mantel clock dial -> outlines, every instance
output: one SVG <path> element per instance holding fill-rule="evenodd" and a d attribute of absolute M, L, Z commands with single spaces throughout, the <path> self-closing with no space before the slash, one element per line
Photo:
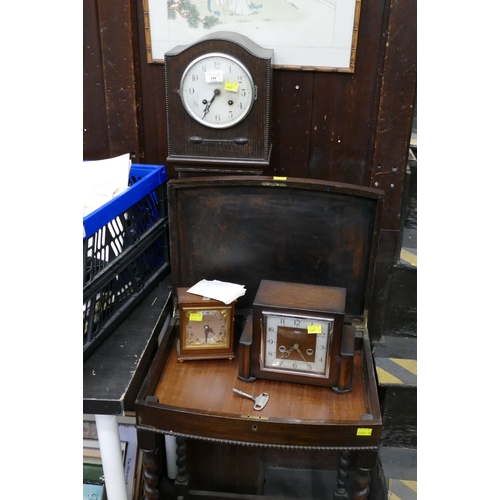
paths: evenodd
<path fill-rule="evenodd" d="M 209 128 L 222 129 L 234 126 L 246 118 L 252 108 L 256 95 L 253 79 L 247 68 L 235 58 L 221 53 L 210 53 L 196 59 L 189 64 L 182 77 L 179 92 L 185 110 L 196 121 Z"/>
<path fill-rule="evenodd" d="M 233 332 L 235 303 L 227 305 L 222 302 L 212 299 L 206 299 L 200 296 L 188 293 L 186 288 L 178 288 L 179 321 L 178 356 L 178 361 L 198 359 L 213 359 L 234 358 L 234 337 Z"/>
<path fill-rule="evenodd" d="M 247 37 L 237 33 L 221 31 L 205 36 L 193 44 L 175 47 L 165 54 L 165 71 L 168 153 L 167 161 L 182 176 L 203 172 L 214 173 L 262 173 L 264 166 L 269 165 L 271 152 L 270 125 L 273 50 L 261 47 Z"/>
<path fill-rule="evenodd" d="M 261 339 L 262 344 L 261 370 L 272 372 L 293 373 L 302 373 L 313 376 L 328 377 L 329 367 L 327 363 L 331 347 L 334 325 L 334 319 L 320 318 L 314 318 L 310 316 L 286 315 L 264 312 L 262 316 L 263 324 L 261 325 L 263 332 Z"/>

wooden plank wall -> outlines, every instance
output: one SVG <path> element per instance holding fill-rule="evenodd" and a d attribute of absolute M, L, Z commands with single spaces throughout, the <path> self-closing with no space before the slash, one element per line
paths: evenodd
<path fill-rule="evenodd" d="M 401 227 L 402 200 L 416 88 L 416 0 L 362 0 L 355 70 L 354 74 L 305 71 L 275 70 L 273 86 L 272 130 L 273 149 L 270 167 L 263 174 L 331 180 L 381 188 L 386 193 L 373 305 L 370 317 L 370 331 L 372 338 L 378 338 L 384 317 L 388 278 L 398 253 L 398 238 Z M 86 160 L 105 158 L 129 152 L 135 153 L 135 162 L 158 164 L 166 164 L 167 153 L 164 76 L 163 64 L 147 64 L 143 0 L 126 0 L 118 4 L 110 0 L 84 0 L 84 148 L 83 155 Z M 176 178 L 176 172 L 168 171 L 169 178 Z"/>

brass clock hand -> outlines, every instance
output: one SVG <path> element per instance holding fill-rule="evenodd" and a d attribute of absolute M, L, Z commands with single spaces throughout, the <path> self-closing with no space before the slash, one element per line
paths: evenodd
<path fill-rule="evenodd" d="M 282 352 L 280 359 L 280 366 L 285 358 L 289 357 L 292 351 L 299 348 L 299 346 L 296 342 L 293 346 L 288 349 L 284 351 L 281 351 L 281 346 L 280 348 L 281 354 Z M 282 346 L 283 348 L 285 347 L 283 346 Z"/>
<path fill-rule="evenodd" d="M 282 348 L 284 349 L 284 346 L 280 347 L 280 351 L 281 353 L 282 351 L 281 359 L 282 359 L 289 356 L 293 350 L 298 349 L 299 345 L 296 343 L 294 345 L 287 350 L 281 350 Z"/>
<path fill-rule="evenodd" d="M 305 358 L 305 357 L 299 347 L 297 347 L 297 351 L 309 368 L 310 369 L 312 369 L 312 367 L 307 361 Z"/>
<path fill-rule="evenodd" d="M 219 89 L 215 89 L 214 92 L 214 94 L 211 100 L 206 105 L 204 109 L 204 113 L 202 119 L 204 119 L 206 115 L 207 115 L 214 100 L 216 96 L 220 95 L 220 91 Z"/>

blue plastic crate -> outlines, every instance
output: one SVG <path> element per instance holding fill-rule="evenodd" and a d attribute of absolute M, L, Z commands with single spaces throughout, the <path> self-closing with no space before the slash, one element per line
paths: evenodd
<path fill-rule="evenodd" d="M 167 174 L 164 166 L 132 164 L 129 179 L 130 187 L 118 196 L 84 218 L 83 257 L 83 337 L 84 359 L 94 351 L 151 289 L 168 270 L 170 265 L 168 250 L 168 226 L 166 200 L 166 190 Z"/>

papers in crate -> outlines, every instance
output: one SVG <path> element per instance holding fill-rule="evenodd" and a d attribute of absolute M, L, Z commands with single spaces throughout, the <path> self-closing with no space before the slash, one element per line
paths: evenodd
<path fill-rule="evenodd" d="M 89 214 L 108 202 L 128 188 L 131 164 L 132 164 L 129 153 L 116 157 L 107 159 L 83 162 L 82 180 L 83 186 L 83 217 Z"/>

